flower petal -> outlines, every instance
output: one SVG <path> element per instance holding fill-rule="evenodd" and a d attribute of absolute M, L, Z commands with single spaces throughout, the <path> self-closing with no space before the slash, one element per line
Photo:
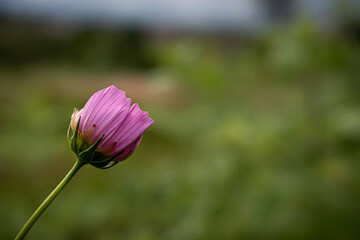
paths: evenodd
<path fill-rule="evenodd" d="M 114 132 L 111 137 L 112 141 L 117 141 L 114 151 L 117 152 L 121 151 L 123 149 L 138 138 L 145 130 L 147 128 L 155 122 L 149 117 L 148 118 L 148 113 L 143 111 L 139 108 L 138 104 L 134 104 L 131 108 L 129 113 L 119 127 Z"/>
<path fill-rule="evenodd" d="M 82 114 L 79 116 L 82 116 L 82 119 L 80 124 L 80 128 L 79 128 L 81 132 L 83 132 L 92 124 L 87 124 L 87 122 L 92 112 L 98 103 L 99 99 L 101 99 L 106 93 L 106 92 L 110 90 L 110 87 L 103 89 L 93 94 L 87 102 L 82 110 Z"/>
<path fill-rule="evenodd" d="M 103 135 L 108 135 L 111 131 L 110 126 L 122 121 L 128 113 L 130 108 L 130 99 L 126 98 L 125 92 L 120 90 L 113 86 L 101 90 L 94 94 L 89 100 L 90 104 L 86 104 L 82 112 L 82 117 L 81 130 L 83 132 L 87 132 L 89 128 L 95 125 L 94 131 L 92 135 L 91 142 L 94 142 Z"/>
<path fill-rule="evenodd" d="M 114 161 L 117 162 L 122 161 L 126 159 L 132 155 L 139 144 L 141 140 L 143 135 L 141 134 L 137 139 L 122 150 L 123 152 L 117 157 L 116 157 Z"/>
<path fill-rule="evenodd" d="M 126 99 L 123 101 L 117 102 L 113 102 L 110 108 L 107 109 L 107 110 L 100 114 L 101 118 L 96 121 L 97 130 L 94 134 L 94 141 L 103 135 L 107 138 L 113 132 L 115 127 L 123 121 L 127 115 L 129 113 L 131 100 L 130 99 Z"/>

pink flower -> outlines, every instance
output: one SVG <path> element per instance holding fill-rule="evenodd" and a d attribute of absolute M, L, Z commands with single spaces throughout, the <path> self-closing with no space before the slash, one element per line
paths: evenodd
<path fill-rule="evenodd" d="M 114 164 L 127 158 L 133 153 L 141 140 L 143 133 L 154 121 L 149 117 L 147 112 L 142 111 L 136 103 L 131 106 L 131 99 L 126 97 L 124 91 L 117 89 L 114 85 L 93 94 L 82 109 L 78 111 L 76 107 L 72 116 L 68 134 L 68 138 L 73 151 L 81 158 L 87 158 L 83 160 L 99 168 L 107 168 L 110 162 Z M 77 135 L 74 131 L 78 128 Z M 92 151 L 87 151 L 91 148 Z"/>

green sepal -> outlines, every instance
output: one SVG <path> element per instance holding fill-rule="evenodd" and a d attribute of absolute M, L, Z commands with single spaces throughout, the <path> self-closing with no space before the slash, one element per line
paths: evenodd
<path fill-rule="evenodd" d="M 81 118 L 79 116 L 74 133 L 72 133 L 71 122 L 68 129 L 67 136 L 69 143 L 71 149 L 77 156 L 79 160 L 84 164 L 88 163 L 92 165 L 97 168 L 106 169 L 112 167 L 120 161 L 114 161 L 117 157 L 123 153 L 123 150 L 114 156 L 110 157 L 103 156 L 101 152 L 96 151 L 100 143 L 104 137 L 104 135 L 99 138 L 95 143 L 90 146 L 78 136 L 79 132 L 79 126 Z"/>
<path fill-rule="evenodd" d="M 84 151 L 88 150 L 91 146 L 81 139 L 81 137 L 78 137 L 77 141 L 77 145 L 78 153 L 80 154 Z"/>
<path fill-rule="evenodd" d="M 91 162 L 90 164 L 97 168 L 104 169 L 110 168 L 111 167 L 118 163 L 120 161 L 115 161 L 113 160 L 117 158 L 117 157 L 123 153 L 123 151 L 120 152 L 114 156 L 104 159 L 105 160 L 95 161 Z"/>
<path fill-rule="evenodd" d="M 77 145 L 78 139 L 78 133 L 79 125 L 81 118 L 81 116 L 80 116 L 75 129 L 74 133 L 71 138 L 70 141 L 70 147 L 74 153 L 78 155 L 79 154 L 78 147 L 78 143 Z"/>
<path fill-rule="evenodd" d="M 87 149 L 83 151 L 79 154 L 79 158 L 85 162 L 87 163 L 91 163 L 93 159 L 95 151 L 98 146 L 102 140 L 104 136 L 103 134 L 92 146 L 91 146 Z"/>
<path fill-rule="evenodd" d="M 102 169 L 103 167 L 108 165 L 110 162 L 114 160 L 116 156 L 115 157 L 111 157 L 103 158 L 105 157 L 98 152 L 95 152 L 95 159 L 98 159 L 96 160 L 91 162 L 90 164 L 97 168 L 98 168 Z"/>
<path fill-rule="evenodd" d="M 90 164 L 95 167 L 101 169 L 107 169 L 113 166 L 119 162 L 117 161 L 113 161 L 113 157 L 106 159 L 103 161 L 98 162 L 94 161 L 96 162 L 91 162 Z"/>
<path fill-rule="evenodd" d="M 103 169 L 103 167 L 108 165 L 112 160 L 110 159 L 113 157 L 109 158 L 99 161 L 95 161 L 90 163 L 91 165 L 97 168 Z"/>
<path fill-rule="evenodd" d="M 103 169 L 107 169 L 112 167 L 116 164 L 120 162 L 121 161 L 115 161 L 117 162 L 113 161 L 110 165 L 108 164 L 100 168 Z"/>

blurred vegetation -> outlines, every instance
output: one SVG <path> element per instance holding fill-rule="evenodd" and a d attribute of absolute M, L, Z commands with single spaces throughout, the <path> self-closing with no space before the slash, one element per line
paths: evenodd
<path fill-rule="evenodd" d="M 135 240 L 180 239 L 359 239 L 360 158 L 360 51 L 359 38 L 346 32 L 319 32 L 308 22 L 301 22 L 288 28 L 276 28 L 262 35 L 250 37 L 189 34 L 152 35 L 141 31 L 106 32 L 97 30 L 75 31 L 66 30 L 64 35 L 61 30 L 38 33 L 36 29 L 2 25 L 0 43 L 0 101 L 0 194 L 0 239 L 12 239 L 30 215 L 72 166 L 74 157 L 67 146 L 66 132 L 73 106 L 81 107 L 93 92 L 112 84 L 124 89 L 156 122 L 146 132 L 140 146 L 131 158 L 111 169 L 104 171 L 85 166 L 30 231 L 27 239 L 130 239 Z"/>

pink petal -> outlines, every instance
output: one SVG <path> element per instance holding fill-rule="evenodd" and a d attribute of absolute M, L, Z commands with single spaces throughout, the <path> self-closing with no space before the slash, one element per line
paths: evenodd
<path fill-rule="evenodd" d="M 142 135 L 140 135 L 136 140 L 123 149 L 123 153 L 118 156 L 114 161 L 118 162 L 126 159 L 132 155 L 139 144 L 142 138 Z"/>
<path fill-rule="evenodd" d="M 105 95 L 108 90 L 109 92 L 110 87 L 109 87 L 105 89 L 103 89 L 93 94 L 87 102 L 82 110 L 81 118 L 82 117 L 80 124 L 80 128 L 79 128 L 81 132 L 85 132 L 86 129 L 90 126 L 92 125 L 86 123 L 91 114 L 93 110 L 97 104 L 99 100 L 100 99 Z"/>
<path fill-rule="evenodd" d="M 131 108 L 129 113 L 119 127 L 116 129 L 111 137 L 112 141 L 116 141 L 117 143 L 115 147 L 115 152 L 121 151 L 123 149 L 138 138 L 148 127 L 155 122 L 149 117 L 148 118 L 148 113 L 143 111 L 139 108 L 138 104 L 134 104 Z"/>
<path fill-rule="evenodd" d="M 86 133 L 90 127 L 95 125 L 95 129 L 92 135 L 91 142 L 94 142 L 103 135 L 108 135 L 111 131 L 110 127 L 117 124 L 123 120 L 129 112 L 130 106 L 130 99 L 126 98 L 125 92 L 120 90 L 113 86 L 101 90 L 96 93 L 90 98 L 88 102 L 82 110 L 81 128 L 81 132 Z"/>

